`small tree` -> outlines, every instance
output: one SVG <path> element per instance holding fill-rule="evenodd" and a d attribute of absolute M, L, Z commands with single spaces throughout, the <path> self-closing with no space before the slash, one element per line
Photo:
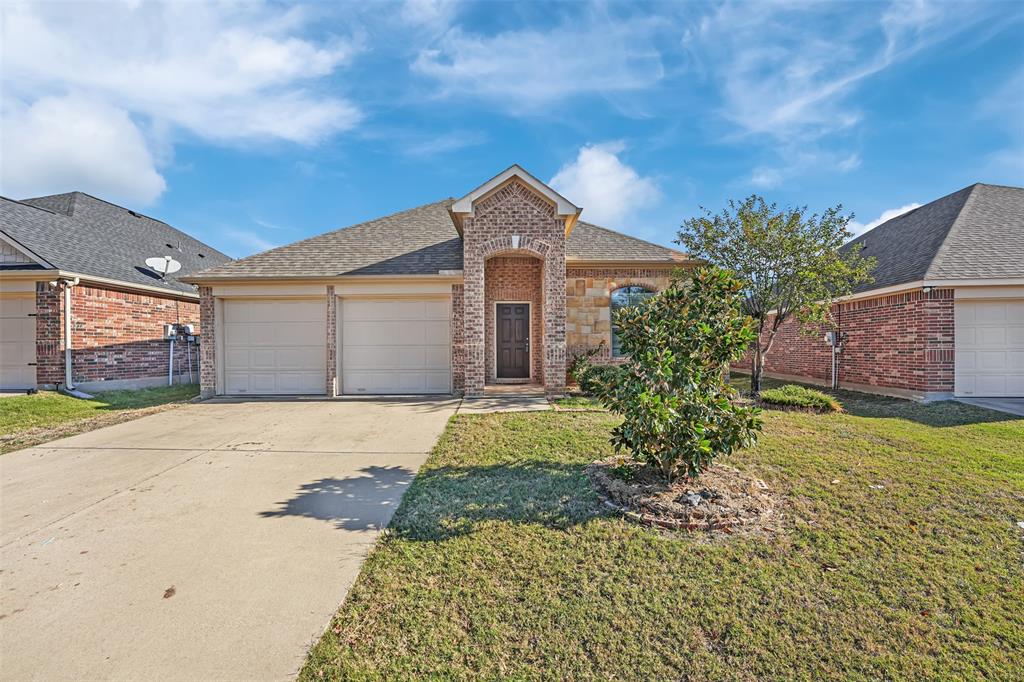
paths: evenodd
<path fill-rule="evenodd" d="M 757 335 L 753 348 L 751 387 L 753 395 L 759 394 L 764 364 L 782 324 L 792 317 L 798 320 L 804 332 L 819 333 L 821 325 L 831 321 L 831 307 L 836 298 L 851 293 L 854 286 L 869 281 L 874 259 L 861 258 L 858 247 L 841 251 L 840 247 L 853 235 L 847 228 L 853 215 L 843 216 L 840 204 L 820 214 L 807 214 L 806 207 L 780 210 L 756 194 L 739 203 L 730 201 L 727 209 L 716 215 L 704 209 L 704 215 L 686 220 L 676 240 L 694 257 L 729 270 L 742 282 L 745 312 L 754 319 Z"/>
<path fill-rule="evenodd" d="M 623 416 L 623 422 L 612 430 L 612 443 L 618 453 L 627 448 L 635 459 L 658 468 L 670 483 L 678 476 L 696 477 L 711 465 L 714 458 L 753 442 L 761 425 L 757 408 L 732 403 L 737 393 L 725 382 L 724 367 L 741 357 L 754 336 L 749 319 L 741 311 L 740 282 L 718 269 L 699 269 L 690 280 L 677 282 L 661 293 L 616 313 L 614 322 L 628 360 L 617 375 L 594 379 L 594 392 L 605 406 Z"/>

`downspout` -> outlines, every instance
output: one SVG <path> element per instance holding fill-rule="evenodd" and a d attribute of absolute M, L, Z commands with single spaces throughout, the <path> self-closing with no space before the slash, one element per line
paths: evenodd
<path fill-rule="evenodd" d="M 64 288 L 64 319 L 65 351 L 65 388 L 70 391 L 74 389 L 72 366 L 72 303 L 71 288 L 79 284 L 80 279 L 76 277 L 72 280 L 67 279 L 63 280 Z"/>

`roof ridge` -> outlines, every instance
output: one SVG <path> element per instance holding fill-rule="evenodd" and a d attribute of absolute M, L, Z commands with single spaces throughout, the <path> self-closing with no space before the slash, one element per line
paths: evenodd
<path fill-rule="evenodd" d="M 998 184 L 981 182 L 977 182 L 972 186 L 981 186 L 998 188 L 1009 189 L 1024 191 L 1024 187 L 1009 185 Z"/>
<path fill-rule="evenodd" d="M 957 212 L 956 216 L 951 223 L 944 236 L 941 243 L 932 257 L 924 274 L 924 279 L 928 279 L 934 269 L 943 262 L 950 248 L 950 237 L 958 228 L 964 215 L 967 211 L 969 206 L 973 204 L 973 200 L 978 188 L 983 183 L 975 183 L 958 191 L 969 190 L 967 196 Z"/>
<path fill-rule="evenodd" d="M 14 199 L 0 194 L 0 199 L 1 199 L 24 206 L 49 213 L 53 215 L 58 215 L 58 213 L 49 209 L 43 207 L 28 203 L 26 201 Z"/>
<path fill-rule="evenodd" d="M 137 217 L 141 217 L 167 226 L 176 229 L 168 223 L 164 221 L 142 213 L 136 210 L 90 194 L 79 190 L 75 190 L 69 193 L 73 196 L 73 202 L 76 202 L 78 196 L 84 196 L 127 212 Z"/>
<path fill-rule="evenodd" d="M 74 202 L 77 202 L 78 196 L 83 196 L 124 211 L 132 215 L 137 218 L 144 218 L 154 222 L 174 232 L 181 237 L 183 237 L 200 246 L 204 253 L 212 251 L 230 260 L 230 256 L 209 245 L 184 231 L 167 222 L 139 212 L 129 208 L 79 190 L 68 193 L 72 196 L 73 203 L 70 218 L 75 219 L 74 212 Z"/>

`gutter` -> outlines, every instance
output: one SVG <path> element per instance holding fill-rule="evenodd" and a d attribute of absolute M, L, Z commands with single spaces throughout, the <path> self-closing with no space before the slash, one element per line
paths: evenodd
<path fill-rule="evenodd" d="M 63 284 L 64 304 L 64 335 L 65 357 L 65 388 L 72 392 L 75 388 L 73 380 L 72 361 L 72 303 L 71 288 L 79 284 L 80 279 L 76 277 L 73 279 L 64 279 L 50 283 L 56 285 L 59 283 Z"/>

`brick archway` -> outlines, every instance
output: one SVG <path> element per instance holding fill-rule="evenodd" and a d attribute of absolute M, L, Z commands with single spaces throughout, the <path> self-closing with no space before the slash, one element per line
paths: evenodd
<path fill-rule="evenodd" d="M 495 256 L 523 256 L 535 258 L 542 263 L 540 306 L 536 312 L 542 321 L 542 338 L 530 337 L 531 347 L 541 355 L 540 376 L 533 376 L 534 381 L 542 384 L 549 395 L 564 394 L 566 353 L 565 328 L 565 218 L 554 214 L 554 209 L 538 198 L 527 188 L 512 183 L 482 200 L 474 215 L 466 215 L 463 219 L 464 241 L 463 296 L 464 391 L 467 396 L 481 396 L 488 379 L 488 349 L 492 348 L 487 339 L 486 280 L 486 261 Z"/>
<path fill-rule="evenodd" d="M 499 255 L 525 255 L 532 256 L 544 261 L 551 250 L 551 245 L 544 241 L 526 236 L 510 236 L 496 237 L 481 244 L 479 248 L 480 255 L 484 260 Z"/>

